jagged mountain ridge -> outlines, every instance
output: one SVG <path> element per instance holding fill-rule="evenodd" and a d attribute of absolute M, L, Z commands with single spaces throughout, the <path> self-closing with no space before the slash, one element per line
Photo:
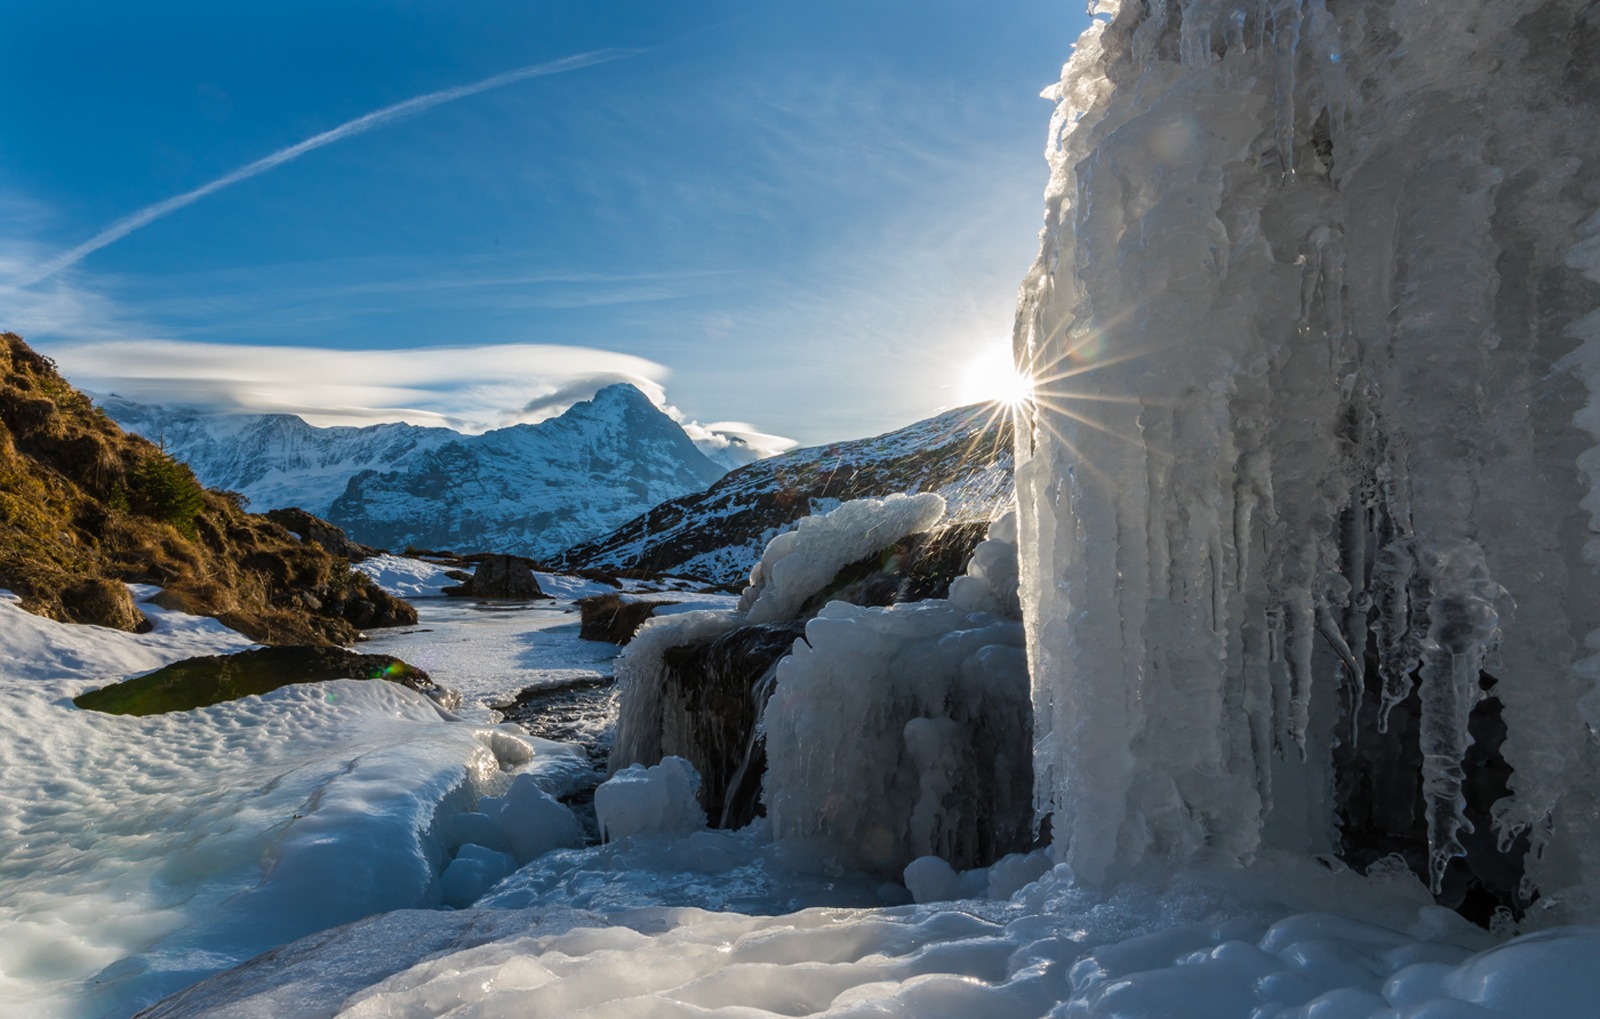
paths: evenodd
<path fill-rule="evenodd" d="M 357 541 L 398 550 L 407 546 L 495 551 L 542 557 L 603 533 L 657 503 L 703 489 L 725 473 L 696 447 L 680 426 L 631 385 L 617 383 L 553 419 L 473 434 L 403 424 L 318 428 L 290 414 L 244 415 L 142 405 L 112 397 L 101 402 L 109 414 L 126 427 L 163 443 L 208 485 L 242 492 L 258 510 L 298 505 L 342 527 Z"/>
<path fill-rule="evenodd" d="M 746 577 L 770 540 L 809 513 L 822 512 L 845 500 L 901 493 L 935 492 L 947 498 L 951 520 L 984 519 L 1012 501 L 1013 428 L 1010 414 L 996 404 L 980 404 L 954 410 L 880 436 L 796 450 L 735 469 L 704 492 L 693 493 L 659 504 L 608 534 L 572 546 L 556 560 L 562 568 L 612 570 L 631 569 L 700 577 L 721 584 L 737 584 Z"/>

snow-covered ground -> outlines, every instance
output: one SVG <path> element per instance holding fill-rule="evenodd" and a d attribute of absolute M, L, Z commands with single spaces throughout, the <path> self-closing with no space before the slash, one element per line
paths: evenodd
<path fill-rule="evenodd" d="M 355 565 L 388 591 L 413 602 L 419 612 L 418 626 L 372 631 L 362 650 L 396 656 L 428 672 L 438 683 L 461 692 L 468 705 L 505 703 L 529 687 L 555 687 L 597 675 L 610 675 L 617 646 L 577 638 L 581 618 L 571 603 L 579 598 L 620 593 L 631 599 L 679 602 L 657 611 L 663 614 L 697 608 L 730 607 L 738 601 L 734 596 L 693 591 L 657 590 L 658 585 L 625 580 L 622 590 L 602 583 L 565 575 L 535 572 L 538 584 L 552 599 L 523 602 L 476 601 L 441 597 L 440 590 L 457 582 L 447 576 L 452 568 L 416 559 L 384 554 Z"/>
<path fill-rule="evenodd" d="M 1548 1019 L 1591 1016 L 1600 991 L 1600 929 L 1568 929 L 1501 945 L 1430 901 L 1409 875 L 1373 880 L 1304 859 L 1272 856 L 1250 869 L 1154 875 L 1098 891 L 1074 885 L 1063 867 L 1004 902 L 966 901 L 876 909 L 818 908 L 761 916 L 774 884 L 750 881 L 766 864 L 712 851 L 736 836 L 702 834 L 685 841 L 624 845 L 569 903 L 570 887 L 509 890 L 482 908 L 454 913 L 396 912 L 303 943 L 197 986 L 154 1013 L 151 1019 L 204 1016 L 250 1019 L 291 1016 L 406 1017 L 572 1016 L 597 1017 L 687 1016 L 764 1017 L 803 1015 L 924 1018 L 1143 1017 L 1150 1019 L 1460 1019 L 1505 1016 Z M 732 888 L 761 900 L 742 906 L 713 894 L 717 912 L 674 904 L 696 890 Z M 746 864 L 720 883 L 716 870 L 735 859 Z M 583 854 L 599 863 L 606 849 Z"/>
<path fill-rule="evenodd" d="M 44 621 L 0 600 L 0 763 L 8 780 L 0 796 L 0 996 L 19 1016 L 120 1017 L 214 973 L 155 1016 L 705 1015 L 1318 1017 L 1587 1016 L 1600 991 L 1600 929 L 1567 929 L 1503 945 L 1433 904 L 1407 873 L 1367 880 L 1314 860 L 1270 855 L 1252 869 L 1155 874 L 1106 890 L 1077 886 L 1063 867 L 1009 899 L 995 899 L 1044 869 L 1034 860 L 941 881 L 937 867 L 923 867 L 914 887 L 977 898 L 912 905 L 902 884 L 842 867 L 825 843 L 772 839 L 763 821 L 742 832 L 643 832 L 603 846 L 563 849 L 560 808 L 543 794 L 564 784 L 571 750 L 514 737 L 476 707 L 454 722 L 419 695 L 390 684 L 348 681 L 296 687 L 192 712 L 138 719 L 77 710 L 71 695 L 188 656 L 249 646 L 217 623 L 147 607 L 158 629 L 142 636 Z M 577 640 L 575 615 L 537 605 L 486 611 L 441 599 L 422 602 L 423 625 L 367 645 L 421 661 L 442 682 L 491 700 L 515 686 L 606 667 L 611 648 Z M 537 854 L 466 911 L 441 908 L 454 890 L 500 876 L 512 863 L 448 862 L 459 843 L 481 838 L 516 854 L 510 838 L 531 839 Z M 484 831 L 520 797 L 537 809 Z M 234 971 L 252 954 L 311 935 Z M 508 790 L 512 770 L 534 774 Z"/>
<path fill-rule="evenodd" d="M 0 603 L 0 931 L 0 1013 L 33 1017 L 118 1016 L 277 944 L 381 910 L 436 904 L 448 845 L 434 828 L 505 785 L 507 769 L 529 764 L 537 749 L 496 726 L 445 718 L 428 698 L 392 683 L 349 681 L 297 686 L 197 710 L 138 719 L 76 709 L 71 696 L 194 655 L 230 652 L 252 645 L 214 621 L 141 605 L 157 628 L 145 635 L 57 623 L 23 612 L 7 594 Z"/>

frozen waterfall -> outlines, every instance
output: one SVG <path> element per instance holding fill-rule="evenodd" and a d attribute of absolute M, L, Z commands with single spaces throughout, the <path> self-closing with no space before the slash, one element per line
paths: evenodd
<path fill-rule="evenodd" d="M 1398 740 L 1390 709 L 1411 702 L 1432 884 L 1464 853 L 1468 716 L 1489 683 L 1501 706 L 1511 795 L 1493 804 L 1494 843 L 1527 845 L 1524 899 L 1537 891 L 1543 924 L 1593 914 L 1600 875 L 1596 726 L 1600 726 L 1600 537 L 1600 19 L 1580 0 L 1394 0 L 1133 0 L 1103 3 L 1056 87 L 1043 252 L 1024 285 L 1014 349 L 1038 380 L 1031 427 L 1019 435 L 1022 583 L 1034 684 L 1038 809 L 1053 812 L 1057 857 L 1092 882 L 1146 859 L 1244 860 L 1266 845 L 1319 854 L 1338 850 L 1333 749 L 1359 737 L 1351 721 L 1363 703 L 1383 718 L 1363 739 Z"/>

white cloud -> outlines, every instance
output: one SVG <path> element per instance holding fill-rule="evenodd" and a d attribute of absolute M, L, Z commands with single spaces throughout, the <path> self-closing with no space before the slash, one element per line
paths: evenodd
<path fill-rule="evenodd" d="M 731 453 L 734 461 L 745 463 L 772 456 L 792 449 L 799 444 L 794 439 L 763 432 L 749 423 L 732 421 L 716 422 L 703 425 L 696 422 L 680 422 L 686 432 L 707 455 L 715 456 L 719 452 Z"/>
<path fill-rule="evenodd" d="M 382 350 L 194 343 L 170 340 L 111 340 L 38 344 L 78 387 L 97 393 L 114 393 L 138 402 L 195 406 L 236 411 L 292 413 L 318 425 L 361 425 L 395 420 L 474 431 L 552 416 L 601 387 L 621 380 L 631 382 L 659 402 L 665 398 L 660 382 L 669 374 L 664 366 L 641 357 L 588 348 L 542 344 L 515 344 Z"/>
<path fill-rule="evenodd" d="M 398 421 L 475 432 L 554 417 L 603 388 L 619 382 L 634 385 L 677 422 L 708 455 L 735 448 L 734 459 L 744 463 L 794 447 L 794 440 L 762 432 L 745 422 L 696 423 L 667 402 L 663 384 L 670 370 L 646 358 L 591 348 L 545 344 L 520 344 L 356 350 L 304 347 L 113 339 L 81 342 L 40 342 L 34 346 L 54 359 L 72 383 L 94 394 L 115 394 L 135 402 L 239 412 L 295 414 L 318 426 L 361 425 Z"/>

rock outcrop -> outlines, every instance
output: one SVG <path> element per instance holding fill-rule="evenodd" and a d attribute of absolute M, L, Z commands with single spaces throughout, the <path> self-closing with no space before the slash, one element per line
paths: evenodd
<path fill-rule="evenodd" d="M 379 555 L 382 550 L 351 540 L 343 529 L 304 510 L 296 507 L 267 510 L 264 516 L 295 534 L 304 541 L 315 542 L 334 555 L 342 557 L 353 563 Z"/>
<path fill-rule="evenodd" d="M 212 617 L 262 643 L 345 644 L 358 639 L 361 628 L 415 623 L 415 612 L 318 544 L 301 540 L 271 520 L 245 512 L 237 495 L 202 488 L 188 468 L 157 445 L 123 431 L 57 372 L 52 362 L 11 333 L 0 334 L 0 586 L 19 594 L 24 609 L 61 621 L 139 630 L 149 624 L 123 584 L 142 583 L 163 587 L 158 604 Z"/>
<path fill-rule="evenodd" d="M 579 599 L 575 604 L 580 612 L 580 639 L 627 645 L 646 620 L 652 617 L 659 606 L 677 604 L 672 601 L 628 600 L 617 594 L 604 594 Z"/>

